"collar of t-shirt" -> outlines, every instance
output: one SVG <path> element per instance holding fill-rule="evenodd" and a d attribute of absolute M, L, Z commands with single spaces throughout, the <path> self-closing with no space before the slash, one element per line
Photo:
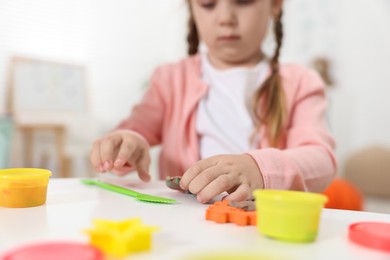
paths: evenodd
<path fill-rule="evenodd" d="M 201 63 L 202 79 L 209 87 L 208 93 L 201 101 L 198 107 L 197 122 L 197 130 L 200 135 L 201 158 L 206 158 L 218 154 L 234 154 L 246 152 L 251 148 L 250 141 L 250 137 L 254 129 L 254 124 L 251 115 L 251 103 L 254 92 L 260 87 L 265 75 L 268 65 L 266 61 L 260 61 L 256 66 L 249 68 L 240 67 L 223 70 L 216 69 L 210 62 L 205 52 L 201 56 Z"/>

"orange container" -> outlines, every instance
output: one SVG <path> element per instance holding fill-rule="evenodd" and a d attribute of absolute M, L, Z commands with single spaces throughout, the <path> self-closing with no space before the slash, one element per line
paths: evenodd
<path fill-rule="evenodd" d="M 0 207 L 18 208 L 39 206 L 45 204 L 46 200 L 48 183 L 51 172 L 45 169 L 27 168 L 15 168 L 11 169 L 4 169 L 0 170 Z"/>

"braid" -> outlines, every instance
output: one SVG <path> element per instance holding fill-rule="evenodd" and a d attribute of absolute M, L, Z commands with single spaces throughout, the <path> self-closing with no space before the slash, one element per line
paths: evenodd
<path fill-rule="evenodd" d="M 190 16 L 188 24 L 189 28 L 189 31 L 187 37 L 188 49 L 188 53 L 189 55 L 193 55 L 197 53 L 198 51 L 199 41 L 199 37 L 197 28 L 191 11 L 190 9 Z"/>
<path fill-rule="evenodd" d="M 255 134 L 259 131 L 261 123 L 266 125 L 268 139 L 271 146 L 276 147 L 280 144 L 286 117 L 286 108 L 284 92 L 283 91 L 281 78 L 279 72 L 279 56 L 283 38 L 282 11 L 280 13 L 275 17 L 274 26 L 274 31 L 276 42 L 276 50 L 270 62 L 271 70 L 271 75 L 266 79 L 261 88 L 255 93 L 253 107 L 254 114 L 257 121 L 256 130 Z"/>
<path fill-rule="evenodd" d="M 283 35 L 283 27 L 281 19 L 282 17 L 282 11 L 280 11 L 278 15 L 277 15 L 275 19 L 274 30 L 275 37 L 276 43 L 276 49 L 271 61 L 272 67 L 272 72 L 277 74 L 278 72 L 279 74 L 279 62 L 280 50 L 282 45 Z"/>

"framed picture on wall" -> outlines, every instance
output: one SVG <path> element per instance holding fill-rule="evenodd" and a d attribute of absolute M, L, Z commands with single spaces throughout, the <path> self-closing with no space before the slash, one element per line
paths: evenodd
<path fill-rule="evenodd" d="M 22 123 L 45 123 L 44 121 L 51 123 L 55 121 L 61 122 L 77 114 L 84 113 L 87 107 L 86 70 L 84 66 L 52 61 L 48 61 L 30 58 L 16 57 L 11 60 L 9 111 L 17 122 Z"/>

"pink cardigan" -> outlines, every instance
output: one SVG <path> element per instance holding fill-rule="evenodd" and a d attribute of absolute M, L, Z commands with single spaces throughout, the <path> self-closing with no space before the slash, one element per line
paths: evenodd
<path fill-rule="evenodd" d="M 316 73 L 298 65 L 282 65 L 280 71 L 283 81 L 283 85 L 287 102 L 287 114 L 288 122 L 286 132 L 286 141 L 280 149 L 270 148 L 265 135 L 265 127 L 260 128 L 260 141 L 256 150 L 246 152 L 254 158 L 263 176 L 265 189 L 285 189 L 321 192 L 329 185 L 336 173 L 336 161 L 333 153 L 334 147 L 334 142 L 328 131 L 325 114 L 327 105 L 324 90 L 324 84 Z M 150 86 L 140 103 L 134 107 L 130 116 L 119 124 L 118 128 L 130 129 L 139 133 L 152 145 L 163 144 L 159 160 L 159 171 L 161 180 L 167 176 L 181 176 L 186 170 L 200 159 L 199 144 L 199 136 L 196 130 L 196 113 L 198 103 L 207 92 L 208 87 L 201 79 L 200 56 L 196 55 L 175 63 L 162 66 L 156 69 L 151 79 Z"/>

